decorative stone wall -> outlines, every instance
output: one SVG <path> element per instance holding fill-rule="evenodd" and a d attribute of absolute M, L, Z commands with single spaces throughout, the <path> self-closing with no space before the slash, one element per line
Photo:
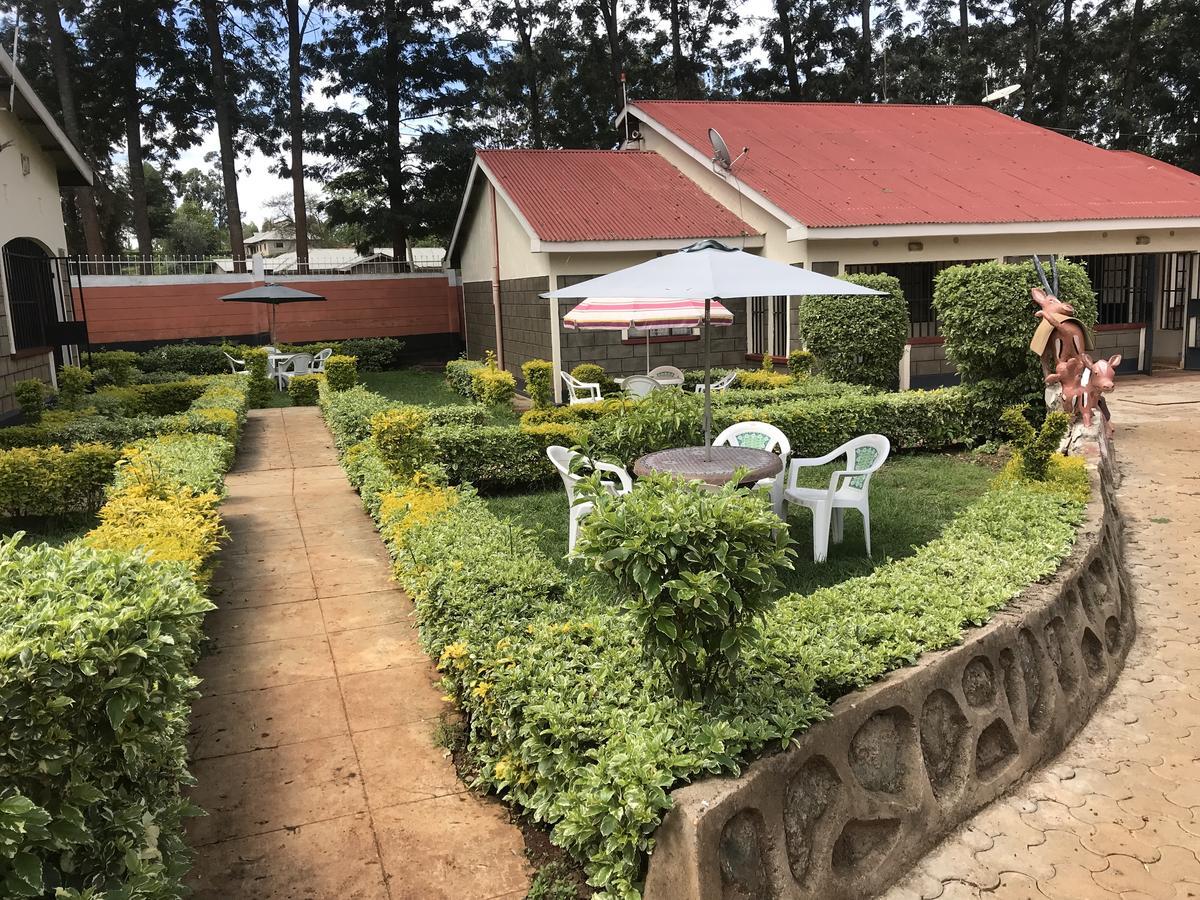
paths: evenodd
<path fill-rule="evenodd" d="M 1122 524 L 1116 506 L 1109 448 L 1093 434 L 1074 437 L 1075 450 L 1088 458 L 1097 490 L 1072 552 L 1049 582 L 1032 585 L 984 627 L 969 631 L 961 645 L 922 657 L 919 662 L 833 704 L 830 717 L 794 740 L 790 749 L 752 763 L 741 777 L 708 779 L 673 792 L 674 806 L 657 832 L 646 883 L 645 900 L 862 900 L 891 885 L 943 836 L 1031 770 L 1057 754 L 1085 722 L 1119 675 L 1135 632 L 1132 588 L 1124 566 Z"/>

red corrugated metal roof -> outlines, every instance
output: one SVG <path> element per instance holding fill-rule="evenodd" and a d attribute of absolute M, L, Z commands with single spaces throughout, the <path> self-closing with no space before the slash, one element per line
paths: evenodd
<path fill-rule="evenodd" d="M 712 156 L 707 130 L 715 126 L 735 155 L 745 146 L 750 152 L 736 164 L 735 175 L 801 223 L 814 227 L 951 223 L 1004 223 L 1200 216 L 1200 176 L 1139 154 L 1104 150 L 983 107 L 871 104 L 672 101 L 635 101 L 635 117 L 638 109 L 706 156 Z"/>
<path fill-rule="evenodd" d="M 477 155 L 532 226 L 539 239 L 546 241 L 586 241 L 715 238 L 759 234 L 656 153 L 637 151 L 550 150 L 480 150 Z"/>

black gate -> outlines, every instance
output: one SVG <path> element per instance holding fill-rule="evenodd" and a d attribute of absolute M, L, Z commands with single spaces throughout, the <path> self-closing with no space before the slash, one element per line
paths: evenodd
<path fill-rule="evenodd" d="M 1200 299 L 1191 299 L 1187 301 L 1186 315 L 1184 325 L 1184 368 L 1191 370 L 1200 370 Z"/>
<path fill-rule="evenodd" d="M 6 293 L 11 314 L 10 326 L 13 352 L 19 353 L 23 351 L 52 350 L 57 366 L 64 365 L 63 345 L 89 347 L 85 317 L 75 315 L 73 289 L 82 301 L 82 285 L 80 268 L 74 257 L 52 257 L 32 240 L 20 238 L 9 241 L 3 248 L 3 263 Z"/>

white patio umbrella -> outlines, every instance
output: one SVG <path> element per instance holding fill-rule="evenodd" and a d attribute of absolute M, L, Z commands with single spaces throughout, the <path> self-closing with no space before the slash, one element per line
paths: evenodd
<path fill-rule="evenodd" d="M 761 296 L 796 296 L 876 294 L 880 292 L 804 269 L 766 259 L 726 246 L 715 240 L 705 240 L 689 246 L 680 251 L 542 295 L 548 298 L 610 298 L 658 300 L 685 300 L 704 297 L 705 404 L 704 415 L 705 445 L 711 447 L 710 344 L 711 300 Z"/>

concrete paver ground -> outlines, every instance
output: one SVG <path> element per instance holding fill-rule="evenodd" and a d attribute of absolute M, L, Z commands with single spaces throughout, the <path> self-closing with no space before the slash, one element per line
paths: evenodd
<path fill-rule="evenodd" d="M 993 898 L 1000 900 L 1163 900 L 1200 897 L 1200 454 L 1200 376 L 1157 374 L 1151 378 L 1122 378 L 1110 403 L 1116 425 L 1116 447 L 1123 477 L 1119 495 L 1128 535 L 1127 558 L 1137 590 L 1138 637 L 1114 690 L 1062 755 L 980 813 L 926 857 L 903 882 L 884 895 L 887 900 Z"/>
<path fill-rule="evenodd" d="M 391 561 L 336 460 L 329 434 L 314 407 L 252 412 L 221 512 L 232 539 L 222 551 L 213 591 L 217 609 L 205 624 L 213 645 L 199 668 L 202 695 L 193 708 L 193 800 L 209 814 L 189 822 L 189 837 L 197 856 L 192 879 L 198 898 L 272 900 L 483 900 L 524 897 L 530 880 L 522 836 L 499 803 L 468 792 L 433 735 L 444 706 L 434 670 L 417 643 L 411 602 L 389 578 Z"/>

